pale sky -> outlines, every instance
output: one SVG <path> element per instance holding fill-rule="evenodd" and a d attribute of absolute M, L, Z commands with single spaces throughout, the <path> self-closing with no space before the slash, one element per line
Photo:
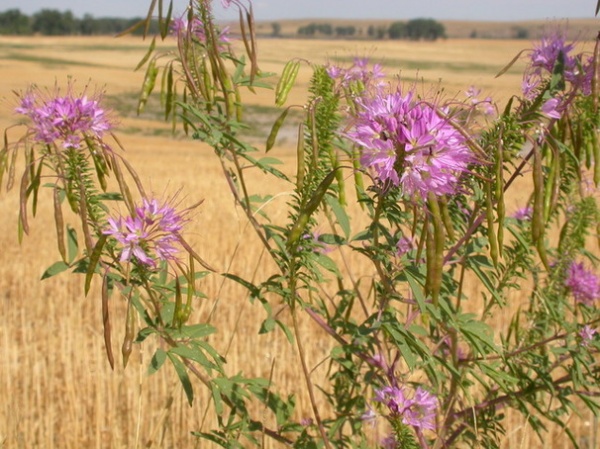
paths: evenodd
<path fill-rule="evenodd" d="M 269 20 L 299 18 L 343 18 L 392 19 L 402 20 L 423 17 L 438 19 L 504 21 L 540 19 L 593 18 L 597 0 L 253 0 L 256 20 Z M 29 15 L 45 8 L 63 11 L 70 10 L 79 18 L 88 13 L 96 17 L 135 17 L 144 16 L 151 0 L 0 0 L 0 11 L 16 8 Z M 189 2 L 185 0 L 174 0 L 175 7 L 180 13 Z M 232 18 L 223 14 L 219 6 L 215 11 L 218 18 Z M 216 6 L 221 3 L 215 0 Z M 168 6 L 168 0 L 163 1 Z"/>

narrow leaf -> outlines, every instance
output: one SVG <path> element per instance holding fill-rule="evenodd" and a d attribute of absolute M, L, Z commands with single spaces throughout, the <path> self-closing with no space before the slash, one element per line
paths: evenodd
<path fill-rule="evenodd" d="M 59 261 L 50 266 L 43 274 L 41 278 L 41 280 L 43 280 L 54 276 L 65 271 L 69 268 L 69 265 L 67 264 L 63 261 Z"/>
<path fill-rule="evenodd" d="M 188 401 L 189 405 L 192 406 L 194 397 L 192 384 L 186 370 L 185 366 L 179 359 L 176 355 L 170 352 L 166 354 L 173 365 L 173 366 L 181 382 Z"/>

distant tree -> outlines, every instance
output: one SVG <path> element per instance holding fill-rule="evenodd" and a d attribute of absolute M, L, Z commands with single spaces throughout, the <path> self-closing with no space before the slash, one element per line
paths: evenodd
<path fill-rule="evenodd" d="M 379 26 L 376 30 L 376 38 L 380 40 L 385 38 L 388 33 L 388 29 L 387 28 L 383 26 Z"/>
<path fill-rule="evenodd" d="M 478 34 L 476 30 L 472 30 L 472 32 L 470 34 L 470 38 L 474 38 L 473 39 L 478 37 Z"/>
<path fill-rule="evenodd" d="M 39 33 L 45 35 L 69 35 L 74 34 L 77 30 L 77 25 L 76 20 L 71 11 L 61 12 L 57 10 L 48 9 L 44 9 L 33 15 L 31 28 L 34 33 Z"/>
<path fill-rule="evenodd" d="M 0 34 L 5 35 L 18 35 L 31 34 L 30 20 L 28 16 L 24 14 L 18 9 L 10 9 L 0 14 Z"/>
<path fill-rule="evenodd" d="M 309 25 L 303 26 L 298 28 L 297 34 L 305 36 L 313 36 L 318 33 L 324 35 L 329 36 L 333 35 L 333 25 L 325 23 L 320 24 L 314 23 L 310 23 Z"/>
<path fill-rule="evenodd" d="M 408 21 L 406 25 L 406 38 L 413 40 L 429 40 L 433 41 L 439 38 L 445 38 L 445 27 L 440 23 L 432 19 L 419 18 Z"/>
<path fill-rule="evenodd" d="M 404 22 L 396 21 L 398 22 L 393 22 L 390 26 L 388 30 L 389 36 L 392 39 L 402 39 L 406 38 L 407 34 L 407 24 Z"/>
<path fill-rule="evenodd" d="M 335 32 L 336 36 L 341 37 L 348 37 L 352 36 L 356 34 L 356 27 L 352 26 L 338 26 L 335 28 Z"/>
<path fill-rule="evenodd" d="M 271 23 L 272 30 L 272 34 L 270 34 L 274 37 L 280 37 L 281 35 L 281 24 L 277 22 L 272 22 L 274 23 Z"/>
<path fill-rule="evenodd" d="M 368 28 L 367 33 L 368 36 L 372 38 L 375 38 L 376 34 L 376 29 L 374 25 L 370 25 Z"/>
<path fill-rule="evenodd" d="M 308 24 L 310 25 L 303 26 L 298 28 L 297 34 L 305 36 L 312 36 L 316 33 L 316 28 L 315 24 Z"/>
<path fill-rule="evenodd" d="M 329 36 L 333 35 L 333 26 L 330 24 L 317 24 L 316 27 L 318 32 L 327 36 Z"/>
<path fill-rule="evenodd" d="M 79 22 L 79 30 L 81 34 L 86 36 L 91 35 L 96 35 L 101 34 L 100 29 L 100 25 L 99 21 L 89 14 L 86 14 Z"/>
<path fill-rule="evenodd" d="M 527 28 L 520 26 L 517 26 L 513 27 L 513 32 L 514 38 L 519 39 L 529 39 L 530 35 L 529 31 Z"/>

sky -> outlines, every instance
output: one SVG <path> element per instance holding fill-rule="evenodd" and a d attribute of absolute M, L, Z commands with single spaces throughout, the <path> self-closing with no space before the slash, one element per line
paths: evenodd
<path fill-rule="evenodd" d="M 253 0 L 255 16 L 256 20 L 269 20 L 303 18 L 378 19 L 395 19 L 402 20 L 423 17 L 441 20 L 474 20 L 497 21 L 532 20 L 553 20 L 567 18 L 593 18 L 597 0 Z M 89 13 L 95 17 L 123 17 L 128 18 L 145 16 L 150 0 L 0 0 L 0 11 L 16 8 L 29 15 L 43 9 L 71 10 L 77 18 Z M 219 1 L 215 0 L 217 18 L 227 19 L 238 17 L 224 14 Z M 175 9 L 181 13 L 189 2 L 185 0 L 173 0 Z M 168 6 L 168 0 L 163 0 L 164 4 Z"/>

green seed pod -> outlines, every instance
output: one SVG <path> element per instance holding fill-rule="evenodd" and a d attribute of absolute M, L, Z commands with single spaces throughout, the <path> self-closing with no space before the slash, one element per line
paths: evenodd
<path fill-rule="evenodd" d="M 128 304 L 126 322 L 125 334 L 122 346 L 123 366 L 126 367 L 131 353 L 132 349 L 133 342 L 135 338 L 135 315 L 133 310 L 133 306 L 130 299 Z"/>
<path fill-rule="evenodd" d="M 494 230 L 494 216 L 493 199 L 492 186 L 489 182 L 485 184 L 486 198 L 486 213 L 487 231 L 487 235 L 490 247 L 490 255 L 492 259 L 494 266 L 497 267 L 498 265 L 499 254 L 497 236 Z"/>
<path fill-rule="evenodd" d="M 283 70 L 280 78 L 276 87 L 275 94 L 275 101 L 276 105 L 280 107 L 285 103 L 290 92 L 297 78 L 299 71 L 300 66 L 300 62 L 296 60 L 291 60 L 286 63 Z"/>

